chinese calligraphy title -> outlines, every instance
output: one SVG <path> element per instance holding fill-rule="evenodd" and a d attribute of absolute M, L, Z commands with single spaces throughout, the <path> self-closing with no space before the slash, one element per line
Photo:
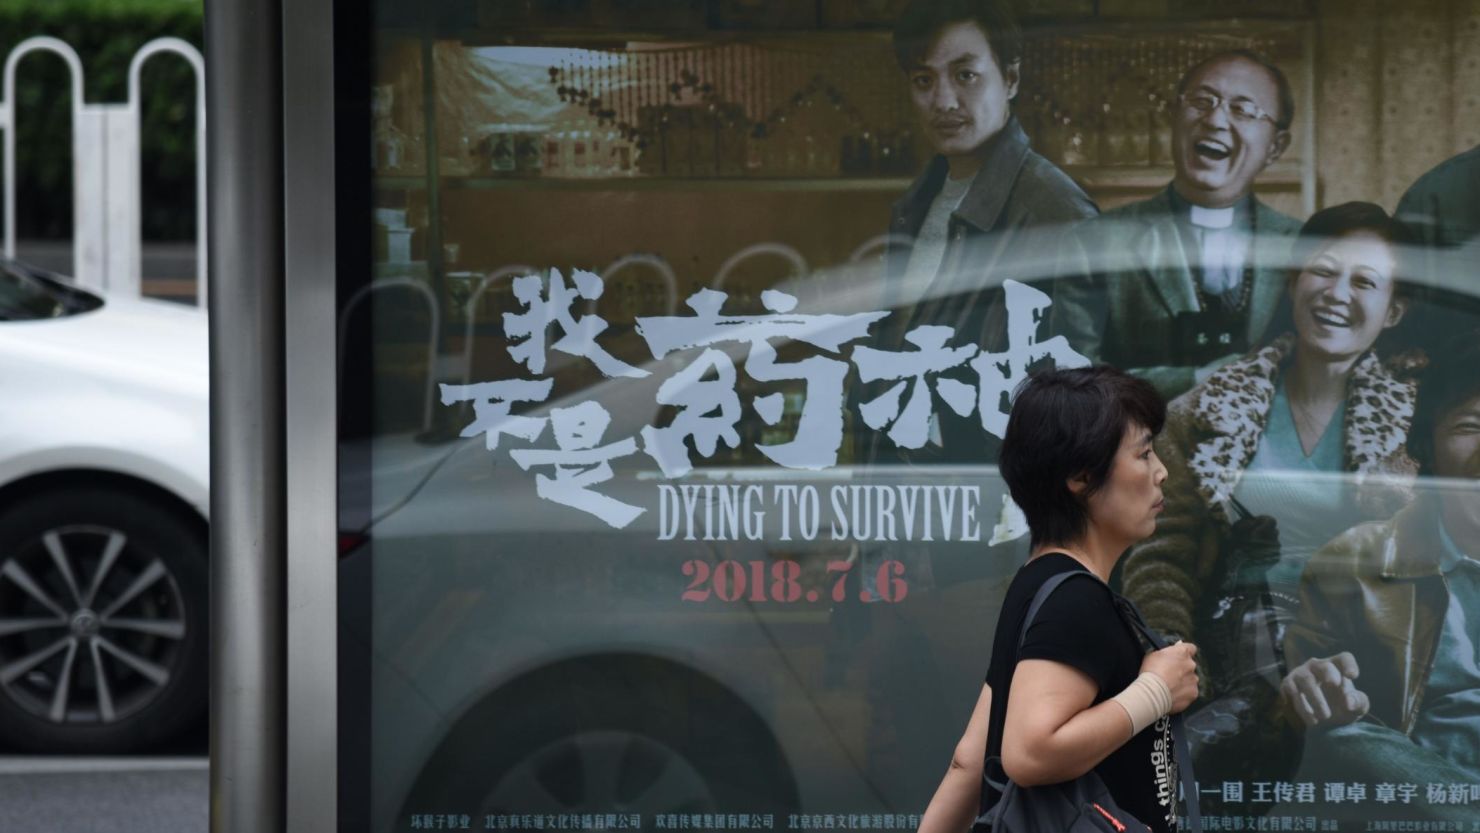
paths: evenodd
<path fill-rule="evenodd" d="M 641 452 L 651 458 L 665 478 L 681 478 L 693 469 L 692 453 L 711 458 L 720 444 L 737 449 L 743 411 L 735 361 L 719 345 L 733 345 L 744 351 L 744 373 L 759 383 L 802 381 L 806 392 L 793 439 L 756 445 L 756 449 L 779 467 L 816 471 L 836 465 L 844 437 L 845 394 L 851 364 L 861 382 L 895 383 L 858 407 L 863 423 L 902 448 L 919 449 L 929 441 L 937 397 L 960 418 L 976 414 L 984 431 L 1001 438 L 1007 422 L 1008 397 L 1035 363 L 1048 359 L 1063 368 L 1088 364 L 1061 336 L 1037 342 L 1037 330 L 1051 301 L 1041 290 L 1010 280 L 1003 282 L 1008 313 L 1007 349 L 988 353 L 976 344 L 951 345 L 956 335 L 950 326 L 920 325 L 903 335 L 913 350 L 891 351 L 853 343 L 870 337 L 870 327 L 891 313 L 799 314 L 795 297 L 774 289 L 760 294 L 767 315 L 725 315 L 726 293 L 703 288 L 686 299 L 692 315 L 637 318 L 637 331 L 656 361 L 683 350 L 701 352 L 657 388 L 656 403 L 676 408 L 676 417 L 666 427 L 644 426 L 632 436 L 606 442 L 613 414 L 595 398 L 515 415 L 516 403 L 530 407 L 547 401 L 553 390 L 552 378 L 510 379 L 440 387 L 443 405 L 471 402 L 474 418 L 461 432 L 463 438 L 483 434 L 489 451 L 506 435 L 533 444 L 550 428 L 555 448 L 513 448 L 508 454 L 522 470 L 545 469 L 534 476 L 538 497 L 592 514 L 614 528 L 624 528 L 647 511 L 595 490 L 615 477 L 611 461 Z M 529 275 L 515 278 L 512 292 L 524 311 L 503 314 L 509 355 L 536 377 L 544 373 L 549 349 L 586 359 L 606 378 L 648 378 L 652 371 L 631 365 L 612 355 L 596 340 L 609 324 L 593 312 L 579 316 L 572 310 L 578 300 L 596 301 L 605 289 L 599 275 L 575 269 L 569 283 L 558 269 L 547 276 Z M 785 397 L 776 392 L 752 397 L 748 407 L 767 426 L 781 422 Z M 818 353 L 799 361 L 779 362 L 776 346 L 790 342 L 805 344 Z"/>

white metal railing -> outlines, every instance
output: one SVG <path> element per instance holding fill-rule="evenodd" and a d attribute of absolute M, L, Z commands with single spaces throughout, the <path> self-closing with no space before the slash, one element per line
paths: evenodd
<path fill-rule="evenodd" d="M 804 258 L 794 247 L 778 242 L 762 242 L 747 246 L 736 252 L 722 264 L 711 282 L 711 289 L 721 290 L 730 274 L 739 264 L 753 257 L 769 255 L 783 260 L 792 268 L 788 278 L 794 279 L 808 274 L 808 266 Z"/>
<path fill-rule="evenodd" d="M 422 413 L 422 431 L 429 431 L 432 425 L 437 375 L 436 371 L 441 331 L 441 311 L 435 294 L 425 281 L 409 277 L 392 277 L 378 279 L 359 288 L 348 300 L 340 312 L 337 324 L 338 331 L 337 366 L 336 374 L 337 384 L 342 385 L 348 344 L 347 340 L 350 317 L 357 307 L 375 293 L 393 289 L 409 290 L 425 304 L 429 317 L 425 346 L 426 352 L 424 379 L 424 395 Z"/>
<path fill-rule="evenodd" d="M 196 79 L 197 231 L 196 303 L 203 307 L 206 301 L 207 233 L 205 64 L 199 50 L 179 38 L 162 38 L 149 42 L 136 53 L 129 68 L 128 99 L 123 104 L 87 103 L 84 97 L 84 71 L 77 53 L 64 41 L 43 35 L 23 41 L 10 52 L 4 66 L 3 99 L 0 103 L 0 130 L 3 134 L 3 253 L 6 258 L 15 258 L 15 82 L 18 63 L 32 52 L 51 52 L 62 58 L 68 66 L 72 91 L 74 222 L 74 278 L 82 285 L 135 296 L 140 293 L 142 270 L 141 100 L 140 77 L 144 63 L 163 52 L 179 55 L 190 63 Z"/>
<path fill-rule="evenodd" d="M 474 355 L 476 311 L 483 297 L 490 287 L 502 280 L 527 275 L 537 274 L 541 271 L 525 264 L 516 264 L 499 268 L 488 273 L 481 278 L 464 306 L 465 323 L 463 337 L 462 371 L 464 385 L 470 384 Z"/>

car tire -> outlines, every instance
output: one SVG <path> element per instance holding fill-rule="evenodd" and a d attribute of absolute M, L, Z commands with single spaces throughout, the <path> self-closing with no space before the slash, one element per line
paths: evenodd
<path fill-rule="evenodd" d="M 521 680 L 479 704 L 456 723 L 419 776 L 397 822 L 439 808 L 471 816 L 481 826 L 485 816 L 504 814 L 641 814 L 651 826 L 653 814 L 714 812 L 780 815 L 798 810 L 797 790 L 791 772 L 769 729 L 754 711 L 712 679 L 658 659 L 603 656 L 564 664 Z"/>
<path fill-rule="evenodd" d="M 208 684 L 208 547 L 203 526 L 184 512 L 123 490 L 73 488 L 26 497 L 0 510 L 0 744 L 19 750 L 99 754 L 139 751 L 174 735 L 204 714 Z"/>

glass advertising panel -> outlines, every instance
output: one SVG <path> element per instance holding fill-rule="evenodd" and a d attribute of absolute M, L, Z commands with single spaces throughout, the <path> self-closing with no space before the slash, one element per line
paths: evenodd
<path fill-rule="evenodd" d="M 1205 830 L 1480 829 L 1480 508 L 1474 259 L 1464 244 L 1480 225 L 1472 60 L 1477 13 L 1458 1 L 1394 10 L 1323 3 L 1027 2 L 1011 17 L 1003 4 L 732 0 L 384 3 L 374 16 L 368 110 L 371 200 L 365 274 L 341 274 L 341 586 L 346 778 L 364 791 L 345 825 L 376 830 L 918 829 L 978 701 L 1006 588 L 1029 556 L 1028 528 L 996 465 L 1013 393 L 1031 371 L 1109 363 L 1150 381 L 1172 405 L 1154 449 L 1169 471 L 1157 530 L 1121 558 L 1111 581 L 1159 631 L 1199 645 L 1200 698 L 1184 713 Z M 1176 767 L 1159 745 L 1157 831 L 1178 823 Z"/>

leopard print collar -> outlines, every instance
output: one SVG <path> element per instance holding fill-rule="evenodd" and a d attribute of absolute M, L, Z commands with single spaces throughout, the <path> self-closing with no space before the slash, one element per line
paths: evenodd
<path fill-rule="evenodd" d="M 1193 421 L 1204 438 L 1197 444 L 1189 462 L 1199 493 L 1214 513 L 1230 521 L 1229 502 L 1245 468 L 1251 463 L 1267 424 L 1283 363 L 1294 347 L 1294 335 L 1286 333 L 1272 343 L 1222 367 L 1189 394 Z M 1406 353 L 1387 367 L 1370 351 L 1353 369 L 1346 401 L 1344 454 L 1347 470 L 1355 473 L 1359 499 L 1371 512 L 1390 514 L 1408 502 L 1417 466 L 1405 449 L 1407 433 L 1413 413 L 1417 384 L 1395 377 L 1394 372 L 1407 373 L 1422 363 L 1420 358 Z"/>

